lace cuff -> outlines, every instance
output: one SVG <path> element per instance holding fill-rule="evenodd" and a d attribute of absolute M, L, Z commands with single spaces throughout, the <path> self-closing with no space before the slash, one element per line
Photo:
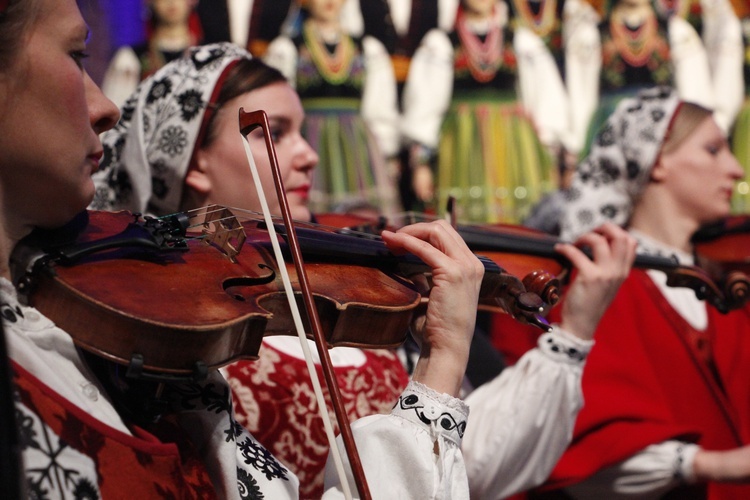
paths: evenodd
<path fill-rule="evenodd" d="M 459 446 L 463 437 L 469 412 L 468 406 L 461 400 L 448 395 L 436 392 L 427 386 L 418 382 L 411 381 L 399 398 L 391 413 L 396 416 L 418 424 L 427 426 L 435 435 L 448 440 Z"/>
<path fill-rule="evenodd" d="M 538 344 L 540 350 L 546 355 L 554 360 L 565 363 L 575 365 L 583 365 L 584 362 L 593 345 L 593 341 L 587 341 L 579 338 L 561 329 L 559 326 L 555 325 L 551 331 L 542 335 L 539 339 Z"/>

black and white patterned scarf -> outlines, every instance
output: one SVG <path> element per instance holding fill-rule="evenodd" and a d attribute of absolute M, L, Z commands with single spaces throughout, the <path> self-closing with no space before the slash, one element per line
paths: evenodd
<path fill-rule="evenodd" d="M 227 42 L 191 48 L 185 56 L 166 65 L 150 77 L 142 82 L 121 109 L 121 118 L 116 126 L 102 135 L 104 154 L 99 170 L 94 176 L 97 192 L 89 208 L 101 210 L 125 210 L 163 215 L 179 211 L 185 176 L 191 164 L 195 147 L 213 111 L 210 104 L 216 101 L 218 84 L 237 60 L 252 57 L 246 51 Z"/>
<path fill-rule="evenodd" d="M 573 241 L 581 235 L 607 221 L 623 226 L 627 224 L 634 205 L 649 181 L 651 172 L 680 103 L 676 93 L 670 87 L 656 87 L 639 92 L 637 96 L 621 101 L 596 136 L 589 155 L 579 164 L 570 188 L 566 195 L 566 205 L 561 232 L 562 240 Z"/>

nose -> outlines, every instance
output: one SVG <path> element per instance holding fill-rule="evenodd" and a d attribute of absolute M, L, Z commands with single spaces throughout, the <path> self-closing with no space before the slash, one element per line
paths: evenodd
<path fill-rule="evenodd" d="M 745 175 L 744 170 L 735 156 L 730 152 L 728 152 L 727 166 L 729 174 L 732 179 L 737 180 L 742 179 Z"/>
<path fill-rule="evenodd" d="M 115 104 L 106 97 L 98 86 L 93 81 L 88 74 L 85 75 L 86 95 L 90 120 L 93 129 L 98 134 L 110 129 L 116 124 L 120 116 L 119 110 Z"/>
<path fill-rule="evenodd" d="M 315 168 L 319 160 L 319 156 L 307 141 L 300 135 L 299 138 L 293 161 L 295 169 L 300 170 L 310 171 Z"/>

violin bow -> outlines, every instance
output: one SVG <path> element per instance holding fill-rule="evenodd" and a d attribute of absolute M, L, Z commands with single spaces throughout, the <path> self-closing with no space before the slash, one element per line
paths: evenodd
<path fill-rule="evenodd" d="M 300 313 L 287 272 L 270 213 L 249 144 L 246 136 L 258 127 L 262 129 L 268 156 L 271 164 L 275 187 L 288 240 L 288 244 L 297 273 L 300 287 L 323 371 L 337 420 L 360 498 L 370 500 L 371 497 L 339 388 L 336 380 L 319 317 L 309 285 L 299 244 L 292 220 L 282 180 L 275 149 L 270 134 L 270 128 L 266 114 L 263 110 L 246 112 L 240 107 L 239 114 L 239 128 L 252 174 L 259 197 L 285 289 L 309 372 L 336 468 L 341 482 L 344 495 L 348 500 L 352 498 L 339 449 L 336 442 L 331 421 L 309 348 Z"/>

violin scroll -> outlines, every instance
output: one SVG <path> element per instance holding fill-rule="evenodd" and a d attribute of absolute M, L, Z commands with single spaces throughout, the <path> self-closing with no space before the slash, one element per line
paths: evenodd
<path fill-rule="evenodd" d="M 547 305 L 552 306 L 556 305 L 559 301 L 561 297 L 560 288 L 560 280 L 554 273 L 541 269 L 530 272 L 523 278 L 522 282 L 526 290 L 535 294 L 541 298 Z"/>

